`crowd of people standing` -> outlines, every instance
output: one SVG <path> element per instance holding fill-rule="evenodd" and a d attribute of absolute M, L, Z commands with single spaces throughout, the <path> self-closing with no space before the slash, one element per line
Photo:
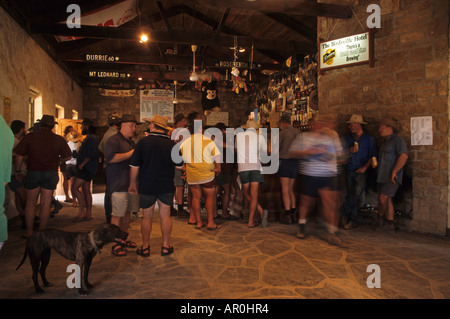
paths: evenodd
<path fill-rule="evenodd" d="M 248 227 L 267 226 L 268 212 L 260 203 L 260 186 L 264 181 L 261 153 L 267 153 L 268 141 L 258 132 L 261 126 L 251 118 L 241 128 L 245 130 L 229 137 L 225 124 L 219 123 L 214 128 L 218 134 L 208 134 L 207 127 L 202 126 L 201 114 L 195 112 L 186 117 L 182 114 L 175 115 L 173 127 L 169 126 L 168 119 L 158 115 L 151 119 L 144 119 L 149 125 L 144 138 L 136 140 L 136 126 L 143 124 L 137 121 L 134 115 L 125 114 L 121 117 L 110 114 L 108 118 L 109 128 L 99 143 L 93 120 L 83 119 L 81 127 L 84 140 L 75 130 L 67 128 L 63 137 L 51 132 L 56 123 L 52 115 L 43 115 L 33 133 L 25 134 L 24 122 L 13 121 L 10 128 L 15 137 L 11 179 L 8 186 L 15 191 L 17 208 L 22 211 L 25 227 L 24 238 L 32 236 L 36 215 L 35 208 L 40 195 L 39 230 L 47 227 L 53 195 L 59 180 L 58 167 L 63 172 L 66 201 L 79 208 L 75 222 L 92 220 L 92 202 L 91 183 L 98 170 L 99 158 L 103 153 L 105 158 L 106 186 L 104 205 L 106 222 L 114 224 L 127 232 L 131 213 L 139 211 L 142 215 L 141 229 L 142 245 L 130 240 L 117 243 L 112 248 L 113 256 L 127 256 L 127 248 L 135 248 L 139 256 L 150 257 L 150 237 L 156 204 L 159 212 L 162 236 L 161 255 L 165 256 L 175 252 L 170 243 L 173 215 L 185 216 L 188 224 L 214 231 L 222 227 L 217 222 L 217 198 L 221 201 L 222 219 L 236 219 L 240 217 L 229 213 L 231 194 L 241 191 L 248 208 Z M 403 169 L 408 157 L 405 141 L 396 134 L 397 125 L 394 121 L 386 119 L 380 122 L 378 132 L 383 142 L 378 150 L 375 139 L 363 130 L 366 123 L 361 115 L 353 114 L 347 123 L 350 131 L 347 137 L 341 139 L 335 129 L 335 122 L 315 119 L 311 131 L 302 132 L 291 126 L 290 117 L 282 117 L 280 123 L 279 148 L 271 151 L 279 153 L 278 174 L 281 186 L 282 215 L 285 221 L 298 224 L 297 238 L 305 240 L 307 219 L 318 202 L 326 225 L 331 243 L 339 244 L 338 229 L 350 230 L 358 225 L 358 212 L 361 197 L 367 187 L 367 173 L 370 167 L 377 167 L 378 211 L 383 220 L 381 229 L 393 231 L 394 208 L 392 200 L 402 183 Z M 345 174 L 346 196 L 342 203 L 338 180 L 340 174 Z M 294 190 L 295 181 L 299 181 L 298 196 Z M 202 204 L 206 211 L 206 220 L 201 216 Z M 346 167 L 344 172 L 339 171 L 339 166 Z M 73 198 L 69 197 L 69 188 Z"/>

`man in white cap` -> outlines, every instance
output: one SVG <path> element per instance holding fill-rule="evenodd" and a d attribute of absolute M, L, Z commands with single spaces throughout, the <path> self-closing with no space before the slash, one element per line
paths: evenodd
<path fill-rule="evenodd" d="M 377 156 L 377 151 L 375 139 L 363 130 L 363 125 L 367 124 L 363 119 L 362 115 L 357 114 L 353 114 L 346 123 L 349 125 L 350 134 L 346 137 L 344 145 L 349 157 L 346 167 L 346 187 L 347 192 L 346 199 L 341 211 L 342 223 L 344 229 L 349 230 L 357 226 L 357 213 L 360 199 L 366 187 L 367 175 L 367 171 L 371 166 L 372 158 Z"/>

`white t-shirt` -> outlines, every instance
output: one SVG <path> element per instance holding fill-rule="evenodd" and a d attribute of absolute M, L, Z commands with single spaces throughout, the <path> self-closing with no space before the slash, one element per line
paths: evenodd
<path fill-rule="evenodd" d="M 236 146 L 237 154 L 238 172 L 244 171 L 257 170 L 262 171 L 262 166 L 260 160 L 260 151 L 267 152 L 267 144 L 266 140 L 263 135 L 257 133 L 255 129 L 247 129 L 246 131 L 238 133 L 236 136 Z"/>
<path fill-rule="evenodd" d="M 78 153 L 80 145 L 80 143 L 78 142 L 68 142 L 68 145 L 72 152 L 73 155 L 73 151 L 76 151 Z M 69 165 L 76 165 L 76 163 L 77 159 L 73 157 L 70 160 L 66 161 L 66 164 Z"/>

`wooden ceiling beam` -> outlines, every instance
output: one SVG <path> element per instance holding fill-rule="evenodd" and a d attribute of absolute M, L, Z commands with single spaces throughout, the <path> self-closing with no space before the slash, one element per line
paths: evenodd
<path fill-rule="evenodd" d="M 114 65 L 159 65 L 157 66 L 169 65 L 177 67 L 192 67 L 192 56 L 167 56 L 164 58 L 158 56 L 132 55 L 111 54 L 119 57 L 119 61 L 115 62 Z M 265 70 L 282 70 L 282 65 L 274 63 L 262 63 L 254 62 L 256 69 Z M 61 55 L 57 58 L 67 62 L 73 62 L 86 63 L 81 56 L 73 56 Z M 215 68 L 220 69 L 219 61 L 208 57 L 205 61 L 205 68 Z M 100 65 L 103 68 L 107 68 L 108 62 Z M 99 68 L 98 63 L 95 67 Z"/>
<path fill-rule="evenodd" d="M 275 1 L 271 0 L 246 1 L 236 0 L 229 0 L 225 1 L 221 0 L 202 0 L 198 1 L 214 7 L 225 7 L 257 11 L 265 13 L 275 12 L 288 14 L 291 15 L 316 16 L 345 19 L 348 19 L 352 17 L 352 11 L 350 7 L 346 5 L 329 4 L 323 3 L 310 2 L 303 0 L 279 0 Z"/>
<path fill-rule="evenodd" d="M 240 46 L 249 48 L 253 45 L 255 49 L 262 50 L 271 50 L 275 48 L 279 51 L 290 52 L 296 48 L 300 48 L 304 51 L 314 50 L 316 45 L 306 41 L 287 41 L 278 39 L 258 38 L 254 38 L 246 36 L 241 36 L 221 35 L 215 38 L 215 31 L 206 31 L 200 30 L 190 31 L 172 30 L 171 34 L 165 31 L 148 30 L 150 41 L 165 43 L 174 43 L 204 45 L 215 46 L 232 47 L 236 37 Z M 138 29 L 134 28 L 112 27 L 83 26 L 80 28 L 69 29 L 64 25 L 56 24 L 58 25 L 31 24 L 31 32 L 37 34 L 81 37 L 86 38 L 109 39 L 118 39 L 128 41 L 137 41 L 138 37 Z"/>

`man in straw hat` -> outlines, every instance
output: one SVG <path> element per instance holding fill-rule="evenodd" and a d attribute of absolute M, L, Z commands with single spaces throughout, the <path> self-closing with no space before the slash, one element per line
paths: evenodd
<path fill-rule="evenodd" d="M 24 186 L 26 190 L 26 204 L 24 213 L 25 215 L 26 231 L 24 237 L 32 236 L 35 217 L 36 203 L 40 194 L 41 209 L 40 214 L 39 231 L 46 228 L 50 214 L 50 207 L 54 191 L 59 181 L 58 172 L 58 168 L 60 160 L 66 161 L 71 158 L 71 151 L 64 138 L 52 132 L 56 122 L 52 115 L 44 115 L 39 121 L 39 129 L 31 133 L 24 136 L 14 150 L 16 152 L 15 169 L 15 176 L 17 180 L 23 181 L 22 168 L 22 164 L 25 156 L 27 156 L 27 174 L 24 180 Z"/>
<path fill-rule="evenodd" d="M 267 224 L 268 211 L 262 208 L 258 201 L 259 191 L 259 184 L 264 182 L 264 176 L 261 174 L 262 168 L 260 157 L 261 152 L 267 152 L 267 140 L 255 131 L 260 127 L 254 119 L 250 119 L 241 127 L 247 130 L 245 132 L 241 132 L 236 135 L 236 145 L 238 168 L 239 177 L 242 185 L 243 193 L 249 204 L 249 216 L 248 227 L 252 228 L 257 226 L 254 219 L 256 211 L 261 215 L 261 226 L 266 228 Z"/>
<path fill-rule="evenodd" d="M 112 208 L 111 224 L 119 226 L 123 231 L 128 232 L 130 213 L 139 211 L 139 197 L 135 194 L 129 194 L 128 190 L 130 182 L 130 160 L 136 146 L 133 140 L 136 128 L 136 125 L 140 124 L 132 114 L 124 114 L 120 120 L 120 129 L 118 133 L 112 136 L 106 141 L 105 146 L 106 173 L 107 179 L 107 193 L 111 196 Z M 123 241 L 112 247 L 112 254 L 119 257 L 127 254 L 126 247 L 133 248 L 137 246 L 135 242 L 131 241 Z"/>
<path fill-rule="evenodd" d="M 377 172 L 378 194 L 378 213 L 381 218 L 385 218 L 384 223 L 378 230 L 391 231 L 395 231 L 394 222 L 394 208 L 392 200 L 402 182 L 403 174 L 403 168 L 408 158 L 408 152 L 405 140 L 395 133 L 397 129 L 397 122 L 390 119 L 384 119 L 380 122 L 378 132 L 384 141 L 379 150 L 378 167 Z"/>
<path fill-rule="evenodd" d="M 141 224 L 142 246 L 137 249 L 136 253 L 141 256 L 146 257 L 150 256 L 150 247 L 149 242 L 152 229 L 152 220 L 156 202 L 158 203 L 162 238 L 161 255 L 164 256 L 171 254 L 174 250 L 170 243 L 170 238 L 173 224 L 170 215 L 170 209 L 173 203 L 174 193 L 174 172 L 176 166 L 181 167 L 183 162 L 175 163 L 171 155 L 175 142 L 171 140 L 167 133 L 171 129 L 168 125 L 168 118 L 156 115 L 149 122 L 149 135 L 138 142 L 130 162 L 130 184 L 128 190 L 130 194 L 139 194 L 139 207 L 142 209 L 143 217 Z"/>
<path fill-rule="evenodd" d="M 363 119 L 362 115 L 357 114 L 353 114 L 346 123 L 349 125 L 350 134 L 345 138 L 344 147 L 348 153 L 349 157 L 346 167 L 346 188 L 347 192 L 346 199 L 341 211 L 342 223 L 344 229 L 349 230 L 357 226 L 357 214 L 359 205 L 359 201 L 366 187 L 367 171 L 371 166 L 372 162 L 372 158 L 377 156 L 377 151 L 375 139 L 363 130 L 363 125 L 367 124 Z"/>

